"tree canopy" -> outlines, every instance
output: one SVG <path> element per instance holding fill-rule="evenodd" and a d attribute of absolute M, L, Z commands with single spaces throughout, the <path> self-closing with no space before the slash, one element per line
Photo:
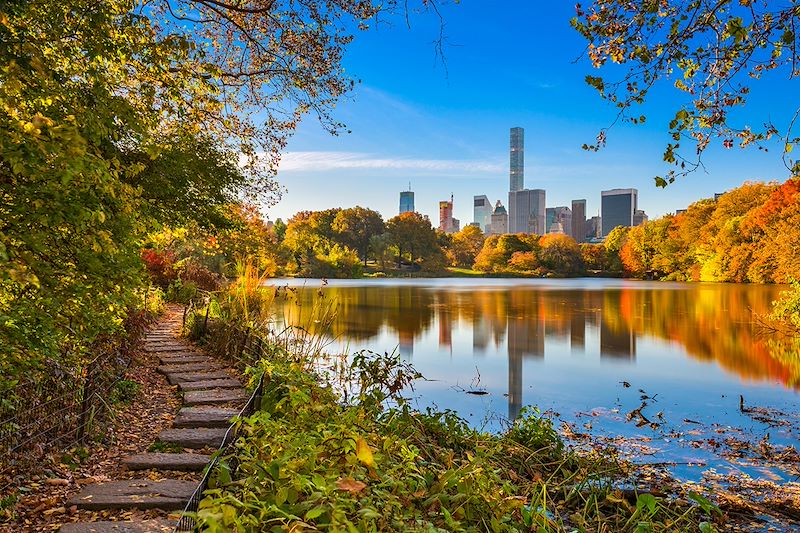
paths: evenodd
<path fill-rule="evenodd" d="M 703 153 L 715 141 L 727 148 L 754 146 L 767 150 L 767 141 L 775 137 L 779 138 L 786 166 L 794 174 L 800 172 L 800 161 L 792 157 L 792 150 L 800 140 L 793 128 L 800 108 L 791 115 L 777 118 L 763 117 L 763 127 L 742 122 L 735 110 L 746 104 L 752 85 L 763 78 L 780 76 L 793 81 L 800 73 L 799 36 L 800 6 L 795 0 L 778 5 L 768 0 L 693 0 L 688 1 L 644 0 L 632 2 L 624 0 L 593 0 L 586 5 L 577 4 L 572 26 L 588 41 L 586 53 L 593 66 L 609 73 L 606 77 L 588 75 L 585 79 L 602 97 L 615 105 L 618 111 L 617 120 L 637 124 L 645 122 L 647 116 L 637 109 L 660 84 L 670 83 L 685 96 L 669 124 L 670 141 L 664 151 L 663 159 L 674 167 L 664 176 L 655 177 L 657 185 L 663 186 L 701 166 Z M 606 143 L 606 129 L 602 129 L 595 144 L 584 148 L 597 150 Z"/>

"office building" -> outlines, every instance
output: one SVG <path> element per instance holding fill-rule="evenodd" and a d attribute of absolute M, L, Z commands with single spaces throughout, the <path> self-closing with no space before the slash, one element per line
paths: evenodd
<path fill-rule="evenodd" d="M 513 192 L 522 190 L 524 187 L 524 129 L 519 127 L 515 127 L 510 129 L 510 184 L 509 191 Z"/>
<path fill-rule="evenodd" d="M 613 229 L 619 226 L 628 227 L 632 227 L 634 214 L 637 209 L 638 199 L 638 191 L 635 189 L 615 189 L 601 192 L 602 237 L 606 237 Z"/>
<path fill-rule="evenodd" d="M 585 241 L 589 242 L 590 241 L 601 238 L 602 225 L 602 221 L 600 216 L 594 216 L 589 219 L 586 222 Z"/>
<path fill-rule="evenodd" d="M 580 243 L 585 241 L 586 233 L 586 199 L 581 199 L 579 200 L 573 200 L 571 209 L 572 213 L 570 234 L 576 242 Z"/>
<path fill-rule="evenodd" d="M 637 209 L 634 213 L 633 220 L 633 226 L 638 226 L 643 224 L 648 221 L 648 217 L 644 210 Z"/>
<path fill-rule="evenodd" d="M 446 233 L 454 233 L 460 231 L 460 220 L 453 218 L 453 204 L 454 202 L 452 194 L 450 201 L 439 201 L 439 217 L 440 219 L 439 230 Z"/>
<path fill-rule="evenodd" d="M 478 226 L 484 233 L 489 233 L 489 227 L 491 223 L 491 217 L 493 210 L 491 203 L 487 196 L 483 195 L 479 196 L 474 196 L 474 224 Z"/>
<path fill-rule="evenodd" d="M 546 212 L 545 203 L 545 191 L 540 189 L 525 189 L 509 192 L 509 233 L 517 233 L 542 234 L 546 233 L 545 216 Z"/>
<path fill-rule="evenodd" d="M 509 218 L 506 209 L 498 199 L 491 217 L 490 229 L 489 234 L 494 235 L 500 235 L 508 233 L 508 222 Z"/>
<path fill-rule="evenodd" d="M 571 234 L 571 229 L 572 213 L 569 207 L 563 206 L 552 208 L 547 208 L 545 226 L 547 230 L 546 233 L 550 233 Z"/>
<path fill-rule="evenodd" d="M 413 212 L 415 211 L 414 198 L 414 192 L 410 190 L 406 191 L 402 191 L 400 194 L 400 198 L 399 213 Z"/>

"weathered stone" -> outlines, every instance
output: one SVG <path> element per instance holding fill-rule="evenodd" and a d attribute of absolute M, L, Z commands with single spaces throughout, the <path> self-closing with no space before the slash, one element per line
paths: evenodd
<path fill-rule="evenodd" d="M 218 370 L 221 367 L 217 364 L 212 362 L 208 362 L 204 363 L 193 363 L 170 365 L 162 365 L 157 367 L 158 371 L 163 374 L 170 373 L 176 373 L 197 372 Z"/>
<path fill-rule="evenodd" d="M 158 438 L 160 441 L 174 444 L 186 448 L 197 449 L 210 446 L 216 448 L 221 445 L 225 434 L 227 430 L 224 428 L 182 428 L 178 429 L 166 429 L 161 431 Z"/>
<path fill-rule="evenodd" d="M 158 357 L 161 363 L 165 365 L 176 364 L 194 363 L 213 362 L 213 359 L 207 356 L 197 354 L 196 352 L 188 352 L 184 353 L 170 353 L 167 355 L 159 355 Z"/>
<path fill-rule="evenodd" d="M 197 483 L 193 481 L 175 480 L 167 480 L 155 481 L 144 479 L 127 480 L 99 483 L 86 486 L 80 493 L 72 497 L 67 503 L 67 507 L 74 505 L 82 509 L 95 510 L 118 509 L 157 509 L 168 511 L 183 509 L 195 490 Z"/>
<path fill-rule="evenodd" d="M 124 466 L 130 470 L 140 470 L 153 469 L 166 470 L 189 471 L 199 471 L 203 470 L 210 460 L 210 456 L 202 454 L 184 453 L 141 453 L 124 458 L 122 462 Z"/>
<path fill-rule="evenodd" d="M 165 374 L 169 383 L 173 385 L 180 383 L 196 381 L 202 381 L 214 379 L 223 379 L 231 377 L 227 373 L 221 370 L 208 372 L 169 372 Z"/>
<path fill-rule="evenodd" d="M 72 523 L 64 524 L 59 528 L 60 533 L 170 533 L 174 531 L 175 527 L 175 522 L 166 520 L 145 520 L 137 522 L 118 522 L 102 521 L 86 523 Z"/>
<path fill-rule="evenodd" d="M 194 391 L 189 391 L 184 394 L 184 405 L 188 406 L 221 404 L 230 403 L 243 403 L 249 398 L 243 389 L 232 389 L 228 390 L 216 390 Z"/>
<path fill-rule="evenodd" d="M 243 388 L 240 382 L 232 378 L 230 379 L 218 379 L 180 383 L 178 386 L 181 391 L 191 391 L 215 389 L 228 389 Z"/>
<path fill-rule="evenodd" d="M 184 407 L 178 413 L 176 417 L 173 421 L 173 428 L 196 428 L 201 427 L 212 428 L 229 427 L 231 423 L 232 418 L 239 414 L 239 410 L 231 408 L 188 407 Z"/>
<path fill-rule="evenodd" d="M 165 346 L 149 346 L 145 345 L 144 350 L 148 352 L 155 353 L 178 352 L 184 352 L 190 349 L 186 346 L 179 345 Z"/>

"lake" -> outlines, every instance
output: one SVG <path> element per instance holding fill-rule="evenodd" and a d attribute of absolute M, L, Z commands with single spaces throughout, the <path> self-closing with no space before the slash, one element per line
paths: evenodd
<path fill-rule="evenodd" d="M 426 377 L 409 392 L 416 406 L 455 410 L 473 426 L 495 432 L 507 426 L 525 406 L 534 405 L 554 418 L 561 432 L 577 442 L 590 438 L 619 445 L 625 453 L 639 461 L 670 465 L 673 473 L 686 480 L 698 480 L 710 467 L 724 474 L 733 472 L 780 482 L 792 479 L 798 473 L 782 464 L 770 464 L 740 450 L 766 440 L 774 446 L 797 446 L 800 367 L 794 345 L 765 332 L 753 317 L 767 312 L 783 287 L 753 285 L 668 283 L 613 279 L 446 279 L 393 279 L 329 280 L 274 280 L 271 284 L 296 287 L 297 300 L 283 302 L 277 313 L 279 323 L 308 326 L 313 301 L 321 294 L 336 305 L 337 314 L 329 333 L 333 342 L 329 350 L 397 352 Z"/>

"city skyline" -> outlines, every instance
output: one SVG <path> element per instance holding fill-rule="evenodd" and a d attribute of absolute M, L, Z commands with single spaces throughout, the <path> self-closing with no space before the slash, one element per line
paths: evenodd
<path fill-rule="evenodd" d="M 333 138 L 310 117 L 301 122 L 295 136 L 289 140 L 277 179 L 288 191 L 279 204 L 265 210 L 271 219 L 288 218 L 300 210 L 361 205 L 380 211 L 386 219 L 397 214 L 397 193 L 412 182 L 418 212 L 428 216 L 435 225 L 438 220 L 438 202 L 455 193 L 455 219 L 472 221 L 472 196 L 482 194 L 508 202 L 508 127 L 525 127 L 527 187 L 546 189 L 548 206 L 568 206 L 574 197 L 587 198 L 586 219 L 599 214 L 601 191 L 616 188 L 638 188 L 641 208 L 654 218 L 750 180 L 784 180 L 788 175 L 780 159 L 778 144 L 768 154 L 757 150 L 724 149 L 716 144 L 705 155 L 705 168 L 662 189 L 656 189 L 652 177 L 665 174 L 669 167 L 661 160 L 679 95 L 667 89 L 650 94 L 645 125 L 618 124 L 608 132 L 608 146 L 597 153 L 581 150 L 582 143 L 593 143 L 599 130 L 611 124 L 615 116 L 614 106 L 606 105 L 584 81 L 585 76 L 598 74 L 585 62 L 574 63 L 586 43 L 568 24 L 575 11 L 572 4 L 537 6 L 514 0 L 505 10 L 467 3 L 443 6 L 449 42 L 457 46 L 445 47 L 447 70 L 436 59 L 431 41 L 439 31 L 437 21 L 412 20 L 412 28 L 393 27 L 357 34 L 345 59 L 346 70 L 362 81 L 349 97 L 336 106 L 337 117 L 352 131 Z M 784 112 L 789 103 L 774 95 L 784 94 L 784 82 L 775 79 L 771 84 L 754 86 L 746 107 L 739 111 L 743 121 L 758 125 L 769 117 L 791 116 Z M 535 15 L 541 34 L 535 39 L 517 39 L 527 31 L 523 23 Z M 540 46 L 544 39 L 560 43 L 556 49 Z M 374 61 L 383 53 L 393 61 Z M 476 65 L 483 74 L 475 76 Z M 405 50 L 398 58 L 395 50 Z"/>

